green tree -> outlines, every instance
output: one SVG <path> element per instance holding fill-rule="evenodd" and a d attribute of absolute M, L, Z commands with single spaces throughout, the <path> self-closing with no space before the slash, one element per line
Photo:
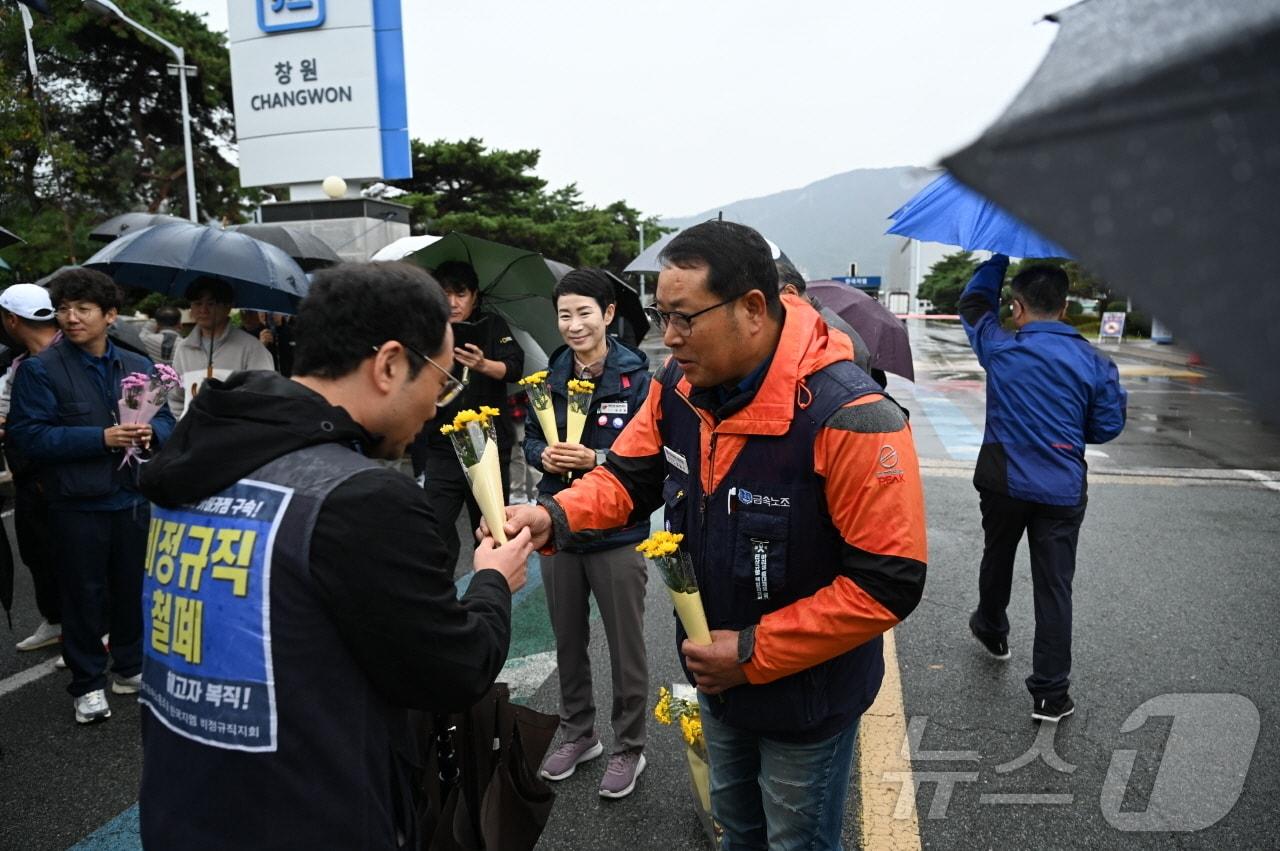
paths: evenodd
<path fill-rule="evenodd" d="M 442 234 L 456 231 L 540 252 L 548 258 L 576 266 L 595 265 L 619 271 L 639 252 L 638 233 L 642 223 L 649 239 L 664 232 L 654 217 L 647 217 L 620 200 L 601 208 L 585 204 L 575 184 L 550 191 L 546 182 L 534 174 L 541 153 L 537 150 L 489 150 L 479 138 L 458 141 L 412 142 L 413 177 L 392 183 L 410 194 L 396 200 L 410 205 L 413 232 Z"/>
<path fill-rule="evenodd" d="M 1011 265 L 1005 280 L 1010 280 L 1022 270 L 1033 265 L 1048 265 L 1060 268 L 1069 276 L 1069 294 L 1081 299 L 1096 299 L 1103 305 L 1115 298 L 1124 298 L 1107 282 L 1096 276 L 1089 270 L 1073 260 L 1059 258 L 1043 259 L 1028 258 Z"/>
<path fill-rule="evenodd" d="M 28 280 L 66 263 L 82 261 L 98 247 L 86 238 L 93 225 L 108 216 L 136 209 L 188 216 L 179 86 L 166 67 L 174 58 L 162 46 L 119 21 L 97 16 L 78 3 L 56 4 L 53 19 L 37 19 L 33 31 L 39 74 L 38 86 L 32 86 L 20 17 L 12 3 L 0 7 L 0 150 L 7 166 L 0 174 L 0 223 L 24 237 L 29 244 L 5 252 Z M 132 0 L 127 14 L 185 50 L 187 63 L 198 67 L 198 77 L 188 79 L 199 218 L 241 221 L 257 194 L 241 191 L 236 168 L 224 153 L 233 143 L 229 58 L 223 35 L 211 32 L 200 16 L 180 10 L 172 0 Z"/>
<path fill-rule="evenodd" d="M 948 314 L 956 312 L 958 299 L 965 285 L 972 276 L 978 264 L 972 253 L 966 250 L 947 255 L 933 265 L 921 282 L 918 292 L 919 296 L 932 302 L 935 311 Z"/>

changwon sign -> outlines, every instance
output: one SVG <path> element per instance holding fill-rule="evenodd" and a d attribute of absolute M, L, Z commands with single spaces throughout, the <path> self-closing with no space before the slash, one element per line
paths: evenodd
<path fill-rule="evenodd" d="M 334 174 L 349 180 L 403 178 L 411 175 L 400 9 L 400 0 L 228 0 L 233 96 L 242 186 L 314 183 Z"/>

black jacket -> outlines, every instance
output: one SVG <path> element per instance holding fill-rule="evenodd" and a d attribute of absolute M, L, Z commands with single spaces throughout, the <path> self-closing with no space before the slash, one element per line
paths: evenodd
<path fill-rule="evenodd" d="M 385 468 L 357 472 L 330 491 L 316 514 L 304 584 L 293 583 L 285 606 L 273 582 L 270 630 L 280 729 L 278 751 L 257 753 L 220 749 L 175 734 L 144 710 L 143 827 L 159 844 L 182 829 L 185 848 L 244 847 L 272 834 L 285 844 L 390 847 L 396 830 L 412 830 L 407 780 L 414 757 L 408 708 L 458 712 L 483 696 L 504 664 L 510 639 L 510 592 L 497 571 L 479 571 L 460 601 L 427 499 L 410 478 Z M 366 453 L 378 440 L 338 408 L 304 386 L 270 372 L 243 372 L 223 381 L 209 380 L 163 451 L 143 468 L 143 494 L 162 506 L 190 505 L 220 492 L 294 450 L 326 444 Z M 336 719 L 327 707 L 349 704 L 367 707 Z M 204 635 L 205 642 L 241 641 L 241 635 Z"/>
<path fill-rule="evenodd" d="M 448 406 L 439 410 L 436 417 L 427 424 L 424 435 L 427 443 L 433 450 L 453 454 L 452 442 L 439 433 L 440 426 L 451 422 L 458 412 L 465 409 L 477 409 L 483 405 L 497 408 L 502 414 L 495 425 L 500 446 L 509 448 L 514 442 L 514 427 L 507 402 L 508 384 L 518 381 L 522 376 L 524 353 L 514 338 L 506 320 L 495 314 L 479 312 L 472 322 L 453 323 L 455 346 L 461 347 L 466 343 L 473 343 L 482 350 L 487 359 L 502 362 L 506 367 L 504 378 L 496 379 L 474 372 L 468 372 L 467 386 L 457 399 Z M 462 378 L 463 366 L 455 361 L 453 375 Z"/>

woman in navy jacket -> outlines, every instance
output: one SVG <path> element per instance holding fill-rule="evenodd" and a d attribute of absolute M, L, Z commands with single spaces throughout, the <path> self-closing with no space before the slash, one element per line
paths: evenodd
<path fill-rule="evenodd" d="M 568 778 L 579 764 L 604 753 L 594 729 L 595 714 L 589 656 L 589 596 L 594 593 L 608 639 L 613 686 L 611 754 L 600 786 L 601 797 L 620 798 L 629 795 L 645 766 L 644 747 L 648 681 L 643 629 L 646 564 L 633 547 L 648 534 L 648 524 L 642 522 L 585 539 L 542 559 L 542 572 L 552 626 L 556 636 L 561 696 L 561 746 L 545 760 L 540 774 L 551 781 Z M 568 272 L 553 290 L 559 329 L 567 344 L 552 354 L 547 381 L 560 437 L 565 435 L 568 380 L 589 379 L 596 385 L 581 443 L 548 442 L 536 417 L 528 417 L 524 447 L 528 462 L 544 473 L 538 489 L 542 499 L 569 486 L 568 474 L 579 475 L 601 463 L 613 442 L 643 403 L 650 384 L 647 355 L 605 335 L 616 309 L 612 279 L 598 268 Z"/>

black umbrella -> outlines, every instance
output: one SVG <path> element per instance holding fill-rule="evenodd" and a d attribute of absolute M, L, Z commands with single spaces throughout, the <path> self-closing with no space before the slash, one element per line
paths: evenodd
<path fill-rule="evenodd" d="M 22 243 L 25 241 L 5 228 L 0 227 L 0 250 L 14 244 Z"/>
<path fill-rule="evenodd" d="M 611 272 L 606 272 L 613 281 L 616 301 L 616 313 L 610 331 L 625 343 L 637 348 L 650 329 L 650 324 L 645 314 L 638 292 L 627 283 Z"/>
<path fill-rule="evenodd" d="M 89 237 L 94 240 L 104 242 L 110 242 L 128 233 L 132 233 L 157 224 L 182 222 L 189 224 L 188 220 L 164 214 L 160 214 L 140 212 L 131 212 L 112 217 L 96 226 L 90 232 Z"/>
<path fill-rule="evenodd" d="M 152 226 L 116 240 L 91 257 L 84 265 L 108 273 L 118 284 L 145 288 L 176 298 L 184 295 L 188 286 L 198 278 L 216 278 L 232 285 L 236 307 L 291 314 L 296 312 L 298 302 L 306 295 L 309 285 L 306 275 L 296 262 L 278 248 L 243 234 L 182 222 Z"/>
<path fill-rule="evenodd" d="M 1280 5 L 1270 0 L 1205 3 L 1189 0 L 1087 0 L 1051 17 L 1061 28 L 1046 59 L 1006 113 L 973 144 L 943 162 L 956 177 L 1039 230 L 1162 319 L 1242 387 L 1269 414 L 1280 419 L 1280 372 L 1265 365 L 1280 351 L 1280 290 L 1274 279 L 1274 246 L 1280 227 Z"/>
<path fill-rule="evenodd" d="M 238 232 L 275 246 L 283 251 L 296 261 L 303 270 L 308 272 L 338 264 L 342 259 L 331 246 L 310 232 L 292 226 L 276 224 L 246 224 L 230 226 L 227 230 Z"/>

